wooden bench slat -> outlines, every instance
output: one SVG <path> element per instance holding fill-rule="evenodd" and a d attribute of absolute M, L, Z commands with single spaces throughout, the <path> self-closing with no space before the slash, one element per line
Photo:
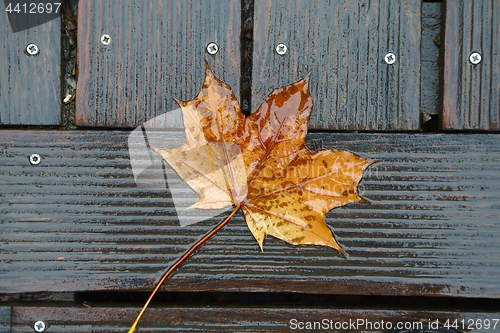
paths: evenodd
<path fill-rule="evenodd" d="M 495 0 L 476 1 L 468 0 L 451 0 L 446 2 L 446 18 L 444 48 L 443 128 L 447 129 L 488 130 L 500 130 L 500 23 L 500 3 Z M 468 57 L 474 52 L 479 52 L 482 56 L 482 61 L 476 65 L 471 64 Z"/>
<path fill-rule="evenodd" d="M 295 308 L 291 307 L 279 308 L 260 307 L 256 308 L 188 307 L 176 307 L 148 308 L 140 324 L 140 332 L 287 332 L 300 330 L 290 325 L 298 325 L 298 322 L 321 322 L 329 326 L 323 330 L 331 332 L 358 332 L 362 331 L 375 332 L 388 332 L 388 322 L 394 330 L 399 325 L 412 325 L 413 331 L 430 331 L 429 322 L 440 325 L 432 329 L 443 329 L 445 322 L 451 323 L 455 320 L 463 320 L 466 326 L 474 322 L 484 323 L 488 319 L 492 328 L 494 323 L 492 319 L 499 318 L 500 313 L 436 311 L 417 311 L 380 309 L 376 310 L 356 309 L 339 309 L 334 306 L 327 308 Z M 21 307 L 17 306 L 13 308 L 12 324 L 12 333 L 29 331 L 37 320 L 43 320 L 48 326 L 51 332 L 85 333 L 90 332 L 122 332 L 127 331 L 140 308 L 100 307 L 93 308 L 77 307 Z M 342 322 L 348 323 L 347 329 L 335 329 L 335 325 Z M 356 324 L 359 319 L 365 321 L 358 326 Z M 305 331 L 320 331 L 317 326 L 315 330 Z"/>
<path fill-rule="evenodd" d="M 53 20 L 29 29 L 13 33 L 7 17 L 7 12 L 3 12 L 0 16 L 0 37 L 2 48 L 0 48 L 0 125 L 58 125 L 60 121 L 61 94 L 60 89 L 60 42 L 61 38 L 60 31 L 60 17 Z M 26 47 L 31 43 L 38 45 L 39 53 L 35 56 L 29 56 L 26 51 Z"/>
<path fill-rule="evenodd" d="M 448 295 L 470 297 L 499 297 L 500 257 L 497 240 L 500 235 L 500 135 L 325 134 L 309 133 L 309 143 L 318 146 L 347 149 L 367 157 L 382 160 L 367 171 L 360 190 L 372 204 L 354 204 L 328 213 L 326 220 L 349 255 L 349 260 L 342 259 L 338 253 L 328 248 L 309 246 L 292 247 L 279 240 L 267 238 L 262 254 L 240 214 L 200 249 L 175 273 L 164 288 L 174 291 L 214 290 L 227 291 L 303 291 L 332 294 L 419 295 Z M 149 290 L 165 269 L 202 235 L 223 218 L 215 217 L 188 227 L 179 227 L 169 190 L 139 188 L 134 181 L 127 148 L 128 131 L 0 131 L 0 261 L 0 292 L 116 290 Z M 32 153 L 40 154 L 43 161 L 38 165 L 29 165 L 28 156 Z M 180 141 L 179 134 L 172 134 L 171 142 Z"/>
<path fill-rule="evenodd" d="M 313 7 L 307 2 L 292 2 L 277 0 L 255 2 L 252 93 L 252 108 L 256 109 L 273 89 L 302 79 L 308 72 L 312 71 L 310 88 L 315 104 L 310 123 L 313 128 L 349 130 L 375 130 L 382 131 L 419 129 L 420 60 L 421 20 L 421 5 L 419 1 L 406 0 L 394 2 L 388 1 L 318 1 Z M 390 66 L 384 62 L 384 56 L 390 52 L 396 54 L 396 62 Z M 275 50 L 278 43 L 286 43 L 288 50 L 286 54 L 278 55 Z"/>
<path fill-rule="evenodd" d="M 173 97 L 183 100 L 191 99 L 198 93 L 205 78 L 205 59 L 216 75 L 230 85 L 238 99 L 240 80 L 240 58 L 241 10 L 239 1 L 147 1 L 134 0 L 101 2 L 103 1 L 80 1 L 78 12 L 78 48 L 79 76 L 76 101 L 76 125 L 84 126 L 134 127 L 165 112 L 178 108 Z M 218 44 L 219 52 L 215 55 L 207 54 L 206 47 L 211 41 Z M 103 45 L 99 40 L 104 33 L 111 37 L 110 45 Z M 182 119 L 175 119 L 181 128 Z"/>

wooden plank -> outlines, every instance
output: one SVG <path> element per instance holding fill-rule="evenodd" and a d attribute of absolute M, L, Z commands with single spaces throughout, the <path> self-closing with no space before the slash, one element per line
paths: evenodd
<path fill-rule="evenodd" d="M 500 135 L 327 134 L 311 133 L 309 139 L 317 146 L 343 148 L 382 162 L 371 167 L 361 184 L 361 193 L 372 204 L 354 204 L 328 213 L 326 220 L 349 255 L 348 261 L 331 249 L 311 246 L 292 247 L 274 238 L 267 238 L 261 253 L 241 214 L 236 215 L 231 223 L 200 249 L 173 275 L 166 288 L 173 291 L 217 290 L 224 291 L 281 291 L 335 294 L 386 295 L 443 295 L 498 298 L 500 269 L 498 239 L 500 235 Z M 192 244 L 222 219 L 217 217 L 186 227 L 180 227 L 169 191 L 165 189 L 144 189 L 135 185 L 127 149 L 128 131 L 9 131 L 0 131 L 0 261 L 0 293 L 39 291 L 149 290 L 164 270 Z M 36 152 L 43 158 L 40 164 L 31 166 L 27 156 Z M 179 134 L 172 133 L 171 142 L 181 142 Z"/>
<path fill-rule="evenodd" d="M 491 330 L 477 331 L 484 332 L 493 331 L 494 319 L 498 320 L 500 313 L 440 311 L 428 311 L 345 309 L 339 309 L 332 306 L 325 308 L 295 308 L 291 307 L 279 308 L 258 307 L 260 308 L 183 307 L 151 308 L 147 310 L 139 326 L 139 332 L 280 332 L 300 331 L 357 332 L 363 331 L 374 332 L 423 332 L 438 332 L 457 332 L 443 329 L 446 322 L 451 323 L 455 320 L 462 326 L 462 319 L 465 326 L 484 328 L 483 323 L 490 323 Z M 126 332 L 140 308 L 114 307 L 80 308 L 50 307 L 14 307 L 12 333 L 28 332 L 36 320 L 43 320 L 48 326 L 51 332 L 79 333 L 96 332 Z M 306 329 L 307 325 L 317 325 L 312 329 Z"/>
<path fill-rule="evenodd" d="M 10 333 L 11 325 L 11 307 L 4 306 L 0 306 L 0 333 Z"/>
<path fill-rule="evenodd" d="M 0 68 L 0 125 L 58 125 L 60 121 L 60 106 L 61 102 L 60 91 L 60 18 L 56 19 L 35 27 L 15 33 L 12 32 L 6 13 L 1 13 L 0 18 L 0 39 L 3 46 L 0 50 L 1 63 Z M 38 46 L 39 52 L 37 56 L 29 56 L 25 49 L 31 42 Z"/>
<path fill-rule="evenodd" d="M 500 7 L 500 3 L 495 0 L 476 1 L 468 0 L 447 0 L 446 5 L 446 20 L 444 50 L 443 129 L 488 130 L 500 130 Z M 482 56 L 482 61 L 474 66 L 469 60 L 469 56 L 474 52 L 479 52 Z"/>
<path fill-rule="evenodd" d="M 216 75 L 231 86 L 238 98 L 240 81 L 240 1 L 164 1 L 158 0 L 145 2 L 140 0 L 112 1 L 87 0 L 79 2 L 78 19 L 78 52 L 79 74 L 76 102 L 76 125 L 84 126 L 134 127 L 145 121 L 178 107 L 172 97 L 184 100 L 190 99 L 198 93 L 204 80 L 205 60 L 207 60 Z M 206 47 L 211 41 L 218 44 L 219 52 L 214 55 L 207 54 Z M 101 44 L 100 39 L 104 33 L 112 37 L 109 45 Z M 181 120 L 177 118 L 177 124 L 181 125 Z"/>
<path fill-rule="evenodd" d="M 252 108 L 256 109 L 266 98 L 272 89 L 297 81 L 312 71 L 310 88 L 315 104 L 310 123 L 311 128 L 347 130 L 419 130 L 420 57 L 421 21 L 421 2 L 412 0 L 392 1 L 368 1 L 364 0 L 348 1 L 318 1 L 313 5 L 307 1 L 268 0 L 255 2 L 252 93 Z M 274 49 L 278 43 L 285 43 L 289 49 L 285 55 L 278 55 Z M 392 66 L 384 63 L 384 56 L 390 52 L 396 54 L 397 60 Z"/>

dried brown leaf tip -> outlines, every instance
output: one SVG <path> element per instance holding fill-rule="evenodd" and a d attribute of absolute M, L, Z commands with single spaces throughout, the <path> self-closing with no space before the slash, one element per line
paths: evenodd
<path fill-rule="evenodd" d="M 265 236 L 271 235 L 292 244 L 310 244 L 328 246 L 345 253 L 324 221 L 325 214 L 330 210 L 354 202 L 364 201 L 358 193 L 358 186 L 364 171 L 373 162 L 345 150 L 322 150 L 311 152 L 304 144 L 307 133 L 307 125 L 313 105 L 308 86 L 309 77 L 292 84 L 274 90 L 256 112 L 247 117 L 241 112 L 238 102 L 229 86 L 215 77 L 207 66 L 205 81 L 199 94 L 191 100 L 184 102 L 179 101 L 182 110 L 186 135 L 186 142 L 178 148 L 166 150 L 151 148 L 164 158 L 200 197 L 194 208 L 211 209 L 233 205 L 242 210 L 249 228 L 262 250 Z"/>

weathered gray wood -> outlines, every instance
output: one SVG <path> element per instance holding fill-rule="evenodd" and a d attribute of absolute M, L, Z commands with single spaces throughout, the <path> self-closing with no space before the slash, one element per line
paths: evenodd
<path fill-rule="evenodd" d="M 446 4 L 445 46 L 444 55 L 443 128 L 447 129 L 488 130 L 495 130 L 500 129 L 500 3 L 496 0 L 475 1 L 471 0 L 448 0 Z M 476 65 L 471 64 L 469 57 L 472 52 L 479 52 L 482 56 L 482 61 Z"/>
<path fill-rule="evenodd" d="M 240 36 L 241 32 L 240 1 L 222 1 L 142 1 L 138 0 L 114 1 L 87 0 L 79 2 L 78 17 L 78 52 L 79 74 L 76 102 L 76 125 L 81 126 L 99 126 L 134 127 L 145 121 L 178 107 L 172 97 L 184 100 L 191 99 L 198 93 L 204 80 L 205 60 L 209 63 L 216 75 L 230 85 L 239 98 L 240 66 Z M 206 48 L 211 41 L 218 44 L 219 52 L 215 55 L 208 54 Z M 110 45 L 103 45 L 99 39 L 105 33 L 111 37 Z"/>
<path fill-rule="evenodd" d="M 497 331 L 499 323 L 494 331 L 492 318 L 499 318 L 500 313 L 471 312 L 394 310 L 338 309 L 334 305 L 330 308 L 278 308 L 258 307 L 254 308 L 184 307 L 151 308 L 147 310 L 139 326 L 138 332 L 286 332 L 297 331 L 316 332 L 320 331 L 331 332 L 388 332 L 401 326 L 408 325 L 405 330 L 395 332 L 431 332 L 436 332 L 439 327 L 441 332 L 447 332 L 443 328 L 448 319 L 449 324 L 456 320 L 460 326 L 464 320 L 465 330 L 472 323 L 471 328 L 475 328 L 489 320 L 490 330 L 478 331 L 482 332 Z M 48 326 L 50 332 L 80 333 L 97 332 L 126 332 L 140 309 L 123 307 L 72 308 L 60 307 L 14 307 L 12 333 L 29 332 L 34 322 L 43 319 Z M 305 330 L 306 325 L 316 325 L 314 329 Z M 315 322 L 319 322 L 326 326 L 320 327 Z M 304 325 L 300 330 L 298 325 Z"/>
<path fill-rule="evenodd" d="M 0 333 L 10 333 L 11 331 L 11 307 L 4 306 L 0 306 Z"/>
<path fill-rule="evenodd" d="M 446 295 L 470 297 L 500 297 L 500 253 L 497 240 L 500 236 L 500 135 L 322 134 L 313 132 L 309 137 L 315 146 L 343 148 L 382 162 L 370 167 L 361 184 L 361 192 L 372 204 L 354 204 L 328 213 L 326 221 L 350 256 L 348 261 L 331 249 L 311 246 L 294 247 L 272 238 L 266 239 L 262 254 L 240 214 L 177 270 L 164 288 L 175 291 L 215 290 L 228 291 L 283 291 L 320 293 L 394 295 Z M 188 227 L 179 227 L 168 189 L 140 189 L 134 182 L 127 149 L 128 131 L 50 131 L 0 131 L 0 293 L 36 291 L 145 290 L 151 288 L 162 272 L 192 244 L 223 218 L 219 216 Z M 39 153 L 43 159 L 39 165 L 30 165 L 28 155 Z M 172 134 L 171 142 L 179 141 L 180 136 Z"/>
<path fill-rule="evenodd" d="M 252 93 L 252 109 L 256 109 L 273 89 L 299 80 L 310 71 L 312 72 L 310 89 L 315 102 L 310 124 L 312 128 L 351 130 L 419 130 L 420 57 L 421 21 L 421 2 L 412 0 L 392 1 L 368 1 L 364 0 L 348 1 L 296 1 L 268 0 L 255 2 Z M 384 56 L 389 52 L 395 53 L 397 58 L 393 66 L 384 63 Z M 279 42 L 288 46 L 287 54 L 279 56 L 274 49 Z"/>
<path fill-rule="evenodd" d="M 6 13 L 2 12 L 0 16 L 0 39 L 1 43 L 0 54 L 0 125 L 58 125 L 60 121 L 60 106 L 61 102 L 60 89 L 60 18 L 56 19 L 35 27 L 15 33 L 12 32 Z M 39 54 L 35 56 L 29 56 L 26 51 L 26 46 L 31 43 L 35 43 L 39 49 Z"/>

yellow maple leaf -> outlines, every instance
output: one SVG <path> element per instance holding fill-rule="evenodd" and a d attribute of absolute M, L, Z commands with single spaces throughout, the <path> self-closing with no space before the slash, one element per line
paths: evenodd
<path fill-rule="evenodd" d="M 271 235 L 294 245 L 309 244 L 329 246 L 346 255 L 324 222 L 324 216 L 329 210 L 349 203 L 364 200 L 357 194 L 357 187 L 365 169 L 373 162 L 350 152 L 338 150 L 309 151 L 304 144 L 307 133 L 307 124 L 313 104 L 308 88 L 308 77 L 298 82 L 274 90 L 256 112 L 247 117 L 242 114 L 238 103 L 230 87 L 214 76 L 207 66 L 206 78 L 201 91 L 194 99 L 185 102 L 178 101 L 183 113 L 186 136 L 186 142 L 178 148 L 166 150 L 151 148 L 166 160 L 201 198 L 192 207 L 208 209 L 223 208 L 231 205 L 242 209 L 249 228 L 262 250 L 265 236 Z"/>

